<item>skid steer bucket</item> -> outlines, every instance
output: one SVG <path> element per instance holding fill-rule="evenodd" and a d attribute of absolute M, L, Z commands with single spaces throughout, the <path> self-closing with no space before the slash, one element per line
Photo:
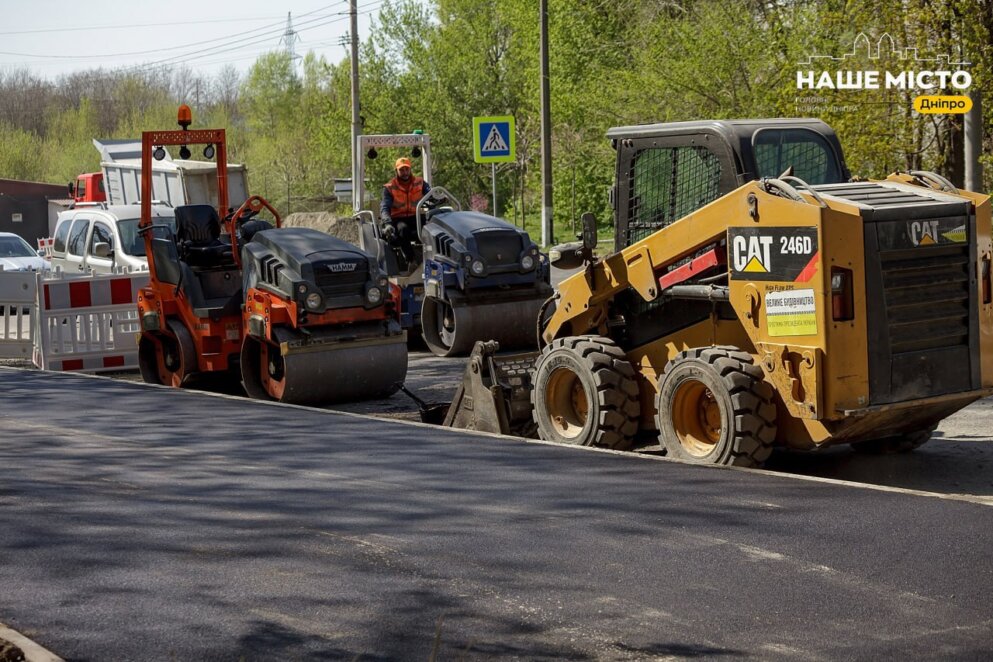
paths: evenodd
<path fill-rule="evenodd" d="M 480 341 L 475 343 L 465 371 L 462 384 L 458 387 L 443 425 L 465 429 L 530 437 L 537 436 L 531 406 L 531 379 L 538 353 L 531 352 L 497 355 L 499 344 L 493 341 Z"/>

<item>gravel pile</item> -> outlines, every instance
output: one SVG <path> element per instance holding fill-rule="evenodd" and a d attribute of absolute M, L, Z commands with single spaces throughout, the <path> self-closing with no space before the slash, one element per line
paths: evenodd
<path fill-rule="evenodd" d="M 298 212 L 289 215 L 283 219 L 283 225 L 287 227 L 302 227 L 309 228 L 324 232 L 355 245 L 359 243 L 358 223 L 351 217 L 339 218 L 328 212 Z"/>

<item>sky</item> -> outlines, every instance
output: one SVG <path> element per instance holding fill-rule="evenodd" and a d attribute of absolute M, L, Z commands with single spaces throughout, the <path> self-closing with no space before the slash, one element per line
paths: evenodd
<path fill-rule="evenodd" d="M 205 75 L 213 75 L 228 63 L 244 73 L 263 52 L 285 48 L 284 35 L 289 11 L 296 34 L 295 52 L 303 56 L 308 50 L 325 56 L 329 62 L 337 62 L 347 55 L 349 20 L 349 0 L 290 0 L 281 4 L 265 0 L 166 0 L 162 1 L 138 0 L 0 0 L 0 70 L 27 68 L 40 77 L 53 79 L 64 73 L 94 68 L 149 67 L 184 64 Z M 383 4 L 383 0 L 357 0 L 360 41 L 368 38 L 371 20 Z"/>

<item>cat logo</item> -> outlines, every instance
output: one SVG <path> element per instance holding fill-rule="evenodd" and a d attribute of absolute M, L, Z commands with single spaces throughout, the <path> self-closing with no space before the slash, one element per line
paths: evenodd
<path fill-rule="evenodd" d="M 732 240 L 733 258 L 734 271 L 750 273 L 769 273 L 771 269 L 771 247 L 773 243 L 773 237 L 756 235 L 749 236 L 735 235 Z"/>
<path fill-rule="evenodd" d="M 909 224 L 908 228 L 911 241 L 914 246 L 928 246 L 938 244 L 938 228 L 939 222 L 936 220 L 925 220 L 923 221 L 914 221 Z"/>

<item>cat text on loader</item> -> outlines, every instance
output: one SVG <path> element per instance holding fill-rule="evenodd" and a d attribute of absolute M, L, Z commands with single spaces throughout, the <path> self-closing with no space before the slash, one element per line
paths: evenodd
<path fill-rule="evenodd" d="M 225 130 L 189 130 L 190 110 L 183 105 L 179 114 L 180 131 L 144 132 L 142 138 L 142 209 L 140 226 L 144 234 L 149 265 L 150 284 L 140 292 L 138 304 L 141 329 L 138 360 L 144 380 L 181 387 L 197 376 L 224 375 L 242 383 L 249 396 L 294 403 L 323 403 L 392 394 L 405 376 L 407 367 L 406 339 L 398 320 L 398 294 L 372 258 L 351 244 L 310 229 L 280 227 L 280 216 L 264 199 L 253 195 L 238 210 L 224 215 L 224 233 L 219 212 L 209 205 L 186 205 L 175 208 L 176 234 L 164 233 L 151 225 L 151 158 L 160 147 L 170 145 L 206 145 L 205 156 L 217 158 L 218 200 L 223 213 L 228 205 Z M 274 217 L 275 226 L 252 217 L 266 210 Z"/>
<path fill-rule="evenodd" d="M 774 444 L 807 450 L 844 442 L 870 452 L 911 450 L 925 442 L 942 419 L 993 391 L 993 290 L 990 198 L 955 188 L 944 178 L 928 172 L 896 173 L 879 182 L 848 182 L 838 142 L 823 122 L 758 120 L 633 127 L 611 130 L 618 156 L 618 184 L 614 197 L 620 250 L 600 261 L 592 258 L 587 238 L 585 269 L 560 284 L 554 309 L 542 319 L 543 349 L 525 378 L 514 384 L 493 356 L 488 374 L 476 380 L 496 394 L 504 419 L 510 419 L 523 390 L 529 392 L 540 437 L 565 443 L 628 448 L 637 436 L 659 438 L 668 455 L 695 462 L 755 466 L 766 460 Z M 467 418 L 455 402 L 449 419 Z M 781 177 L 765 177 L 771 168 L 787 170 Z M 576 247 L 558 250 L 561 256 L 576 256 Z M 790 175 L 802 171 L 811 182 Z"/>

